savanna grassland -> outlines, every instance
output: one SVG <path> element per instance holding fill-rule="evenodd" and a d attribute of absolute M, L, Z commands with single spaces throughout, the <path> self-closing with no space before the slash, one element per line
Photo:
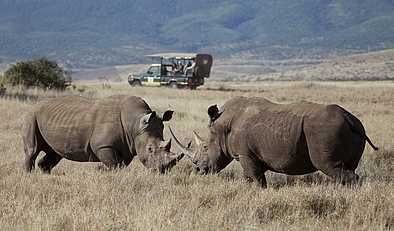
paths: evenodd
<path fill-rule="evenodd" d="M 126 85 L 113 85 L 104 89 L 99 85 L 92 85 L 67 93 L 45 92 L 31 90 L 20 94 L 14 89 L 0 101 L 0 230 L 318 230 L 383 230 L 394 229 L 394 82 L 387 82 L 337 83 L 293 82 L 254 84 L 238 86 L 212 84 L 205 89 L 193 91 L 158 88 L 131 88 Z M 55 97 L 63 94 L 78 94 L 98 98 L 116 94 L 129 94 L 143 97 L 153 109 L 162 112 L 169 108 L 175 110 L 174 118 L 169 122 L 179 138 L 185 143 L 192 139 L 192 130 L 199 132 L 203 137 L 207 137 L 207 107 L 213 104 L 222 104 L 233 96 L 262 96 L 279 103 L 288 103 L 305 100 L 323 103 L 335 103 L 344 107 L 360 118 L 364 125 L 368 135 L 381 150 L 375 152 L 367 145 L 357 172 L 364 179 L 361 186 L 347 187 L 335 184 L 319 173 L 307 176 L 289 177 L 277 174 L 268 174 L 268 189 L 262 189 L 243 180 L 240 165 L 235 161 L 218 175 L 199 176 L 193 173 L 187 159 L 183 159 L 171 172 L 161 176 L 149 171 L 135 158 L 130 166 L 122 170 L 112 171 L 103 170 L 100 163 L 80 163 L 63 160 L 53 170 L 51 175 L 46 175 L 37 170 L 31 174 L 26 174 L 22 168 L 24 157 L 21 135 L 21 128 L 24 116 L 33 110 L 38 101 L 47 97 Z M 165 139 L 169 138 L 168 125 L 165 126 Z M 174 146 L 172 151 L 179 151 Z"/>

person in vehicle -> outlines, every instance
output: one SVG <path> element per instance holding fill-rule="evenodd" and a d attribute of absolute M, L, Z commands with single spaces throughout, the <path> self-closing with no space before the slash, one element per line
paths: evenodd
<path fill-rule="evenodd" d="M 174 63 L 174 74 L 182 73 L 183 71 L 183 65 L 182 65 L 181 61 L 176 62 L 178 63 Z"/>
<path fill-rule="evenodd" d="M 187 76 L 189 73 L 189 72 L 192 73 L 193 73 L 193 72 L 195 65 L 195 61 L 193 58 L 191 61 L 190 60 L 186 66 L 185 67 L 184 72 Z"/>

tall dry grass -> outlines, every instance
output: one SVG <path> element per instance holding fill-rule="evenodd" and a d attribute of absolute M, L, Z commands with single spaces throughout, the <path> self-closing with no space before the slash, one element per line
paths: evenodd
<path fill-rule="evenodd" d="M 239 164 L 234 162 L 218 175 L 199 176 L 192 173 L 186 158 L 167 175 L 158 175 L 146 170 L 136 158 L 129 167 L 116 171 L 103 171 L 98 163 L 80 163 L 63 160 L 54 169 L 51 175 L 45 175 L 37 171 L 31 174 L 24 173 L 22 167 L 24 156 L 20 131 L 24 115 L 32 111 L 39 100 L 48 97 L 56 97 L 65 93 L 33 91 L 24 94 L 36 97 L 7 97 L 0 99 L 0 224 L 1 230 L 262 230 L 394 230 L 394 84 L 381 85 L 372 83 L 352 85 L 322 84 L 301 81 L 300 83 L 264 84 L 253 87 L 251 92 L 248 87 L 228 91 L 226 86 L 221 86 L 220 90 L 200 90 L 194 91 L 157 88 L 131 88 L 127 86 L 115 85 L 105 89 L 98 85 L 87 86 L 83 92 L 77 91 L 67 93 L 99 98 L 114 94 L 128 94 L 142 96 L 153 109 L 162 112 L 170 107 L 175 110 L 174 118 L 170 123 L 184 143 L 192 139 L 192 130 L 197 130 L 202 136 L 207 137 L 207 107 L 212 104 L 222 104 L 230 98 L 238 95 L 261 96 L 280 103 L 285 103 L 306 100 L 323 103 L 337 103 L 348 109 L 361 119 L 369 136 L 380 149 L 377 153 L 367 146 L 357 172 L 363 177 L 362 186 L 345 187 L 332 184 L 324 175 L 317 173 L 309 176 L 289 177 L 277 174 L 268 174 L 269 188 L 264 190 L 244 181 Z M 166 127 L 165 132 L 166 139 L 170 136 Z"/>

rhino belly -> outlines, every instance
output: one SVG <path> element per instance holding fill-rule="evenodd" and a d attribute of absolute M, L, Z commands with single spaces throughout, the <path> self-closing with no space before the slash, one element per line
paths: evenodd
<path fill-rule="evenodd" d="M 58 126 L 49 126 L 40 128 L 41 133 L 44 139 L 51 148 L 57 153 L 63 157 L 70 160 L 84 162 L 93 162 L 98 161 L 97 156 L 96 158 L 89 147 L 89 143 L 90 131 L 89 127 L 80 127 L 74 128 Z"/>

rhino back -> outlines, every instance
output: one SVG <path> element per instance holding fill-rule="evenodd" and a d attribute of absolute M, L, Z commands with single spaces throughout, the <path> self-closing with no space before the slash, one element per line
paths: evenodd
<path fill-rule="evenodd" d="M 231 117 L 230 132 L 228 136 L 228 148 L 235 158 L 250 151 L 267 164 L 270 169 L 279 172 L 283 172 L 292 170 L 294 166 L 304 165 L 312 167 L 306 148 L 302 140 L 303 119 L 306 112 L 313 108 L 310 103 L 292 104 L 275 104 L 263 98 L 247 98 L 241 97 L 240 99 L 229 104 L 225 103 L 225 111 L 227 111 L 227 116 L 226 120 Z"/>

